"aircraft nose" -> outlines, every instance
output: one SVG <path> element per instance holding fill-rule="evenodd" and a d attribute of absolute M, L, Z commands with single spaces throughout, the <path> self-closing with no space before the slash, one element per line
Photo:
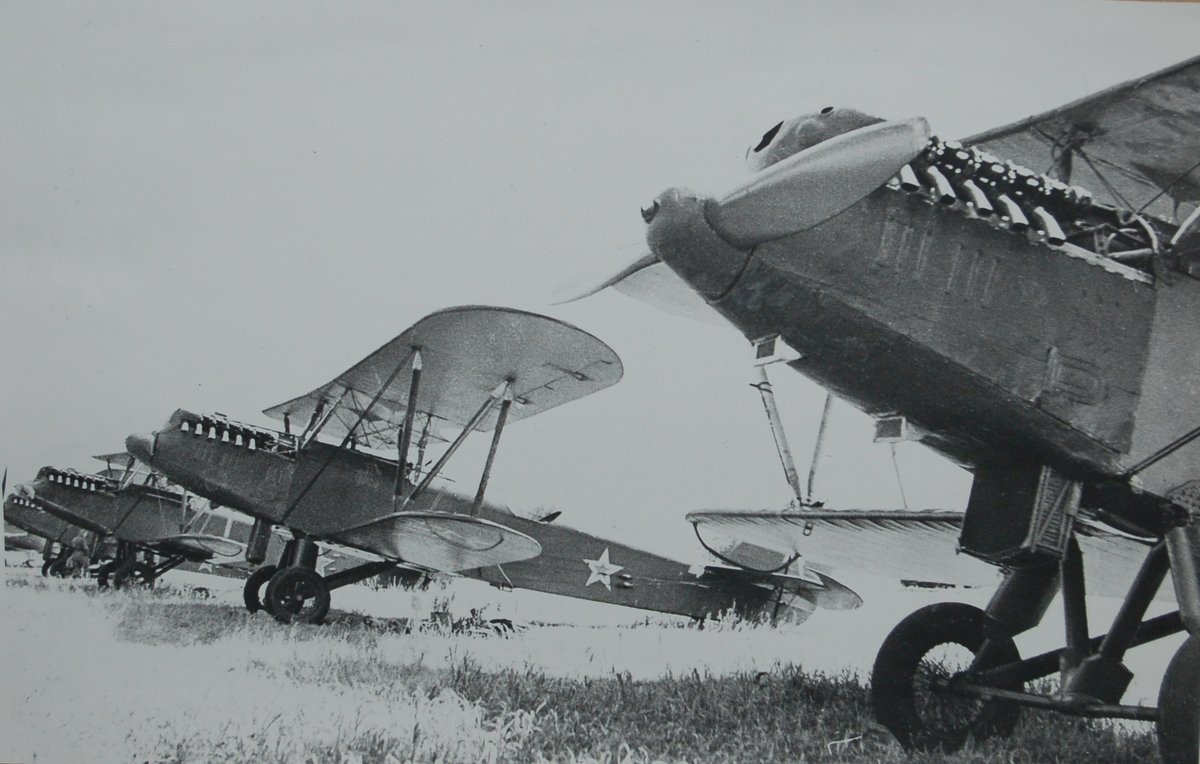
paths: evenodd
<path fill-rule="evenodd" d="M 137 459 L 147 463 L 153 458 L 156 433 L 143 433 L 141 434 L 133 434 L 127 437 L 125 442 L 126 450 Z"/>

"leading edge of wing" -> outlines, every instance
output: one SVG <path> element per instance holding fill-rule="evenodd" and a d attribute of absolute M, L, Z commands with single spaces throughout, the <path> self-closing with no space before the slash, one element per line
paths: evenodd
<path fill-rule="evenodd" d="M 306 423 L 319 406 L 343 401 L 324 431 L 337 437 L 347 434 L 365 408 L 397 368 L 403 363 L 371 412 L 354 431 L 359 443 L 382 448 L 393 445 L 408 402 L 413 350 L 419 348 L 423 365 L 416 412 L 443 425 L 466 425 L 490 393 L 506 380 L 511 380 L 514 405 L 509 414 L 510 421 L 523 419 L 612 386 L 623 376 L 623 366 L 617 354 L 602 340 L 564 321 L 539 314 L 508 308 L 483 306 L 461 306 L 433 312 L 328 383 L 307 394 L 264 410 L 265 415 L 281 420 L 286 416 L 296 423 Z M 496 426 L 495 410 L 476 429 L 486 432 Z"/>
<path fill-rule="evenodd" d="M 1057 164 L 1060 180 L 1083 186 L 1100 201 L 1111 206 L 1141 210 L 1166 220 L 1185 217 L 1189 212 L 1179 205 L 1195 205 L 1200 199 L 1200 178 L 1195 147 L 1200 139 L 1200 56 L 1141 77 L 1119 84 L 1064 105 L 966 138 L 963 143 L 981 148 L 1039 172 Z M 1068 169 L 1069 178 L 1061 176 Z"/>
<path fill-rule="evenodd" d="M 1164 78 L 1200 64 L 1200 56 L 1196 56 L 1143 76 L 1122 82 L 1059 106 L 1008 124 L 989 129 L 975 135 L 962 139 L 963 144 L 973 145 L 1009 136 L 1047 120 L 1109 98 L 1117 94 L 1138 88 L 1148 83 Z"/>

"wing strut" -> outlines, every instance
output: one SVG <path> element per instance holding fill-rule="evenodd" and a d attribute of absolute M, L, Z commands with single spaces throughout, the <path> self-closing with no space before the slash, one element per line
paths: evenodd
<path fill-rule="evenodd" d="M 507 380 L 508 384 L 499 413 L 490 448 L 472 508 L 471 513 L 472 517 L 478 517 L 482 506 L 484 496 L 500 440 L 508 415 L 509 410 L 513 402 L 512 380 Z"/>
<path fill-rule="evenodd" d="M 759 391 L 769 422 L 786 480 L 791 487 L 797 500 L 803 505 L 809 503 L 801 484 L 775 401 L 772 387 L 766 372 L 765 365 L 755 365 L 759 381 L 751 386 Z"/>
<path fill-rule="evenodd" d="M 487 399 L 456 438 L 424 477 L 421 483 L 413 488 L 405 497 L 400 506 L 400 510 L 404 509 L 408 504 L 423 493 L 466 439 L 480 424 L 490 412 L 497 401 L 508 395 L 511 389 L 511 382 L 505 380 L 490 393 Z"/>
<path fill-rule="evenodd" d="M 807 485 L 807 493 L 811 502 L 816 494 L 814 489 L 821 455 L 834 400 L 832 393 L 827 392 L 826 395 L 813 453 L 810 464 Z"/>
<path fill-rule="evenodd" d="M 416 351 L 412 350 L 402 358 L 368 404 L 359 414 L 353 425 L 349 427 L 337 450 L 344 449 L 354 436 L 354 432 L 377 403 Z M 316 483 L 332 461 L 338 451 L 331 451 L 319 468 L 303 489 L 289 505 L 280 518 L 279 524 L 286 524 L 286 520 Z M 328 419 L 328 414 L 311 434 L 305 444 L 313 439 Z M 330 410 L 330 415 L 350 389 L 346 387 L 336 403 Z"/>
<path fill-rule="evenodd" d="M 408 454 L 410 450 L 420 381 L 423 365 L 421 353 L 419 348 L 415 348 L 413 356 L 412 373 L 410 384 L 408 401 L 406 406 L 404 422 L 398 447 L 398 457 L 397 476 L 394 491 L 394 496 L 399 496 L 406 485 L 409 478 L 407 472 Z"/>
<path fill-rule="evenodd" d="M 340 396 L 326 409 L 322 412 L 319 407 L 315 412 L 308 426 L 300 437 L 299 448 L 302 449 L 316 438 L 337 409 L 349 391 L 349 387 L 344 387 Z M 352 434 L 355 427 L 351 427 Z"/>

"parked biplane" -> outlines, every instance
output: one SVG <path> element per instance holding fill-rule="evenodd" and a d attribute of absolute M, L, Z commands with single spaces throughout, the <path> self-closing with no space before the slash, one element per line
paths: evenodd
<path fill-rule="evenodd" d="M 778 358 L 877 419 L 881 436 L 919 440 L 975 474 L 967 509 L 961 513 L 859 511 L 703 512 L 689 518 L 701 527 L 735 532 L 782 551 L 848 549 L 847 563 L 911 578 L 942 581 L 981 561 L 1009 571 L 986 609 L 944 603 L 919 610 L 899 624 L 880 649 L 871 681 L 875 714 L 906 747 L 955 749 L 969 737 L 1010 732 L 1021 704 L 1083 716 L 1155 719 L 1164 760 L 1196 762 L 1200 724 L 1200 424 L 1200 59 L 1193 59 L 1050 111 L 955 143 L 931 138 L 925 119 L 889 122 L 835 107 L 773 126 L 747 154 L 753 177 L 720 199 L 669 189 L 644 210 L 649 250 L 559 297 L 577 298 L 611 285 L 677 311 L 716 311 L 753 343 L 760 358 Z M 1166 670 L 1157 708 L 1119 704 L 1132 675 L 1121 661 L 1127 649 L 1183 630 L 1190 634 Z M 1082 548 L 1089 551 L 1088 579 L 1104 583 L 1134 554 L 1142 561 L 1108 634 L 1092 638 L 1087 628 Z M 1066 615 L 1066 647 L 1022 661 L 1012 638 L 1037 624 L 1061 587 Z M 975 656 L 962 670 L 937 673 L 924 656 L 952 642 Z M 1146 620 L 1144 614 L 1170 569 L 1179 611 Z M 1061 670 L 1062 688 L 1052 696 L 1027 693 L 1025 683 Z"/>
<path fill-rule="evenodd" d="M 131 455 L 122 453 L 97 456 L 107 468 L 96 474 L 44 466 L 33 481 L 19 487 L 18 496 L 29 504 L 66 522 L 103 537 L 111 537 L 116 543 L 115 557 L 96 571 L 99 586 L 119 588 L 129 582 L 151 587 L 165 572 L 185 565 L 192 569 L 202 566 L 247 570 L 248 565 L 243 557 L 250 524 L 227 513 L 219 513 L 151 471 L 142 468 Z"/>
<path fill-rule="evenodd" d="M 126 447 L 141 460 L 196 493 L 257 518 L 249 544 L 253 560 L 267 559 L 255 546 L 272 525 L 284 526 L 295 536 L 276 563 L 261 567 L 246 584 L 246 607 L 263 606 L 279 620 L 319 622 L 329 610 L 330 590 L 381 574 L 400 575 L 403 581 L 438 572 L 474 577 L 502 588 L 525 588 L 701 618 L 728 610 L 767 613 L 801 621 L 814 606 L 851 607 L 859 603 L 854 593 L 817 573 L 795 576 L 752 575 L 713 566 L 694 572 L 685 564 L 551 523 L 556 514 L 527 520 L 484 498 L 505 424 L 537 414 L 615 384 L 624 373 L 618 356 L 603 342 L 577 328 L 545 316 L 503 308 L 463 307 L 432 313 L 326 385 L 264 412 L 285 424 L 283 433 L 179 410 L 158 433 L 130 436 Z M 474 431 L 494 433 L 475 495 L 461 495 L 433 484 L 465 439 Z M 369 561 L 321 576 L 312 567 L 319 541 L 368 554 Z M 341 438 L 336 446 L 317 439 L 323 433 Z M 428 465 L 427 449 L 443 452 Z M 293 423 L 305 423 L 301 432 L 293 434 Z M 397 455 L 390 459 L 363 448 Z"/>
<path fill-rule="evenodd" d="M 5 496 L 3 513 L 6 529 L 6 546 L 9 539 L 8 526 L 20 529 L 37 541 L 36 550 L 42 553 L 41 575 L 59 575 L 63 574 L 70 558 L 78 550 L 88 555 L 90 562 L 94 562 L 111 550 L 102 537 L 82 527 L 72 524 L 50 514 L 36 506 L 32 500 L 18 493 Z"/>

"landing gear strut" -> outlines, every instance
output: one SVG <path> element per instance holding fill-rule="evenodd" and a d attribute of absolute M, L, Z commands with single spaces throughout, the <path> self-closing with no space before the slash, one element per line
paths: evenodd
<path fill-rule="evenodd" d="M 906 749 L 953 752 L 969 739 L 1008 735 L 1016 725 L 1018 706 L 1036 707 L 1087 718 L 1120 718 L 1156 722 L 1163 762 L 1195 764 L 1200 746 L 1200 637 L 1193 635 L 1179 649 L 1166 672 L 1157 708 L 1118 704 L 1132 675 L 1121 662 L 1127 649 L 1183 631 L 1186 618 L 1178 611 L 1146 619 L 1145 613 L 1167 571 L 1168 556 L 1162 541 L 1151 547 L 1107 635 L 1087 638 L 1081 562 L 1074 547 L 1064 557 L 1061 576 L 1067 624 L 1067 646 L 1022 660 L 1010 637 L 1034 625 L 1037 619 L 1018 614 L 1020 601 L 1030 602 L 1041 577 L 1043 595 L 1054 580 L 1032 569 L 1012 571 L 985 611 L 962 603 L 941 603 L 913 612 L 890 633 L 877 655 L 872 676 L 872 706 L 877 719 L 892 732 Z M 1024 692 L 1023 684 L 1062 671 L 1062 689 L 1052 696 Z M 959 651 L 958 659 L 945 660 L 934 654 L 949 645 Z"/>
<path fill-rule="evenodd" d="M 396 564 L 389 562 L 370 562 L 327 576 L 320 575 L 315 569 L 319 551 L 317 543 L 306 537 L 297 537 L 288 543 L 280 557 L 278 565 L 268 565 L 257 570 L 246 582 L 243 593 L 246 609 L 253 613 L 262 608 L 282 623 L 321 623 L 329 612 L 332 591 L 394 569 Z"/>

